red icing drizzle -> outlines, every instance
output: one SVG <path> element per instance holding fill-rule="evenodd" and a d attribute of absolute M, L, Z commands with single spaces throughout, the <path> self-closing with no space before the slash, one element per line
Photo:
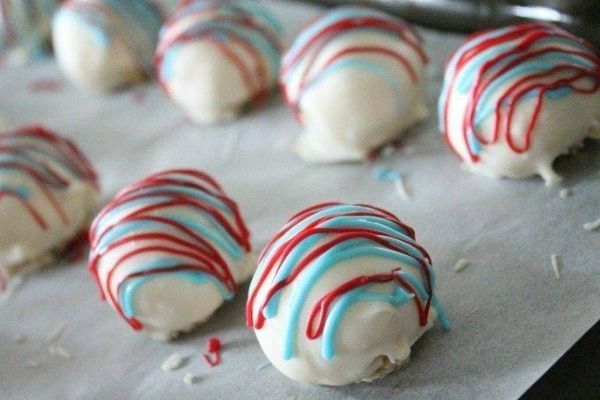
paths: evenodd
<path fill-rule="evenodd" d="M 473 58 L 494 47 L 515 41 L 514 46 L 509 50 L 501 52 L 491 57 L 479 67 L 473 79 L 474 83 L 470 89 L 468 105 L 463 118 L 463 139 L 470 161 L 477 162 L 479 158 L 469 145 L 468 135 L 471 130 L 482 145 L 491 145 L 503 138 L 510 149 L 516 153 L 526 153 L 531 145 L 531 137 L 541 113 L 545 94 L 549 91 L 567 87 L 574 93 L 583 94 L 594 94 L 600 87 L 600 57 L 597 51 L 588 43 L 556 27 L 546 24 L 533 23 L 519 25 L 498 36 L 486 39 L 463 54 L 457 62 L 446 96 L 443 113 L 445 130 L 444 134 L 446 142 L 458 154 L 449 136 L 449 103 L 456 84 L 456 78 Z M 551 52 L 559 52 L 579 57 L 594 63 L 593 69 L 566 62 L 548 70 L 527 74 L 511 82 L 494 104 L 494 121 L 491 137 L 487 138 L 477 131 L 474 122 L 476 110 L 486 89 L 502 76 L 523 63 Z M 518 145 L 512 127 L 512 123 L 519 101 L 534 90 L 538 90 L 535 100 L 533 111 L 526 129 L 522 134 L 524 143 Z M 561 38 L 583 46 L 589 51 L 582 51 L 552 44 L 536 47 L 542 39 Z M 469 42 L 491 32 L 485 32 L 471 37 L 464 46 L 469 46 Z M 581 82 L 587 82 L 588 86 L 577 86 Z"/>
<path fill-rule="evenodd" d="M 329 25 L 323 28 L 304 44 L 294 57 L 285 57 L 281 68 L 280 79 L 286 102 L 294 112 L 296 119 L 302 124 L 302 120 L 299 105 L 300 96 L 293 98 L 286 88 L 286 81 L 288 76 L 304 57 L 308 57 L 308 61 L 304 62 L 302 68 L 304 69 L 298 93 L 302 93 L 324 70 L 339 59 L 364 54 L 373 54 L 391 58 L 405 68 L 413 82 L 417 81 L 416 70 L 404 55 L 397 51 L 374 44 L 370 46 L 360 46 L 348 47 L 334 54 L 316 71 L 307 76 L 320 52 L 326 45 L 341 34 L 354 30 L 364 29 L 392 33 L 396 35 L 416 53 L 423 63 L 427 63 L 428 58 L 421 44 L 421 39 L 416 31 L 411 26 L 400 21 L 390 21 L 383 18 L 370 17 L 345 19 Z M 317 18 L 303 29 L 309 29 L 321 19 Z"/>
<path fill-rule="evenodd" d="M 159 211 L 164 211 L 176 207 L 184 207 L 191 212 L 202 213 L 211 217 L 247 252 L 251 251 L 250 236 L 235 202 L 226 196 L 216 181 L 206 174 L 195 170 L 185 169 L 175 169 L 161 172 L 150 176 L 121 190 L 113 200 L 96 217 L 90 229 L 90 242 L 92 249 L 89 262 L 89 269 L 97 283 L 103 299 L 107 298 L 123 318 L 136 330 L 143 329 L 142 324 L 134 318 L 127 318 L 115 295 L 127 280 L 144 276 L 172 273 L 182 271 L 197 271 L 212 275 L 224 284 L 226 289 L 234 293 L 237 289 L 237 285 L 226 261 L 211 242 L 176 220 L 153 214 Z M 135 256 L 147 253 L 159 253 L 181 258 L 180 264 L 166 268 L 157 268 L 129 274 L 121 278 L 115 291 L 111 290 L 113 277 L 121 265 Z M 224 203 L 231 214 L 233 225 L 219 208 L 190 196 L 167 189 L 155 189 L 164 185 L 176 186 L 201 191 Z M 135 230 L 116 240 L 111 241 L 102 249 L 97 248 L 100 241 L 114 229 L 120 225 L 129 222 L 152 222 L 152 228 Z M 131 206 L 132 210 L 128 210 L 110 223 L 103 220 L 112 209 L 149 196 L 166 198 L 141 207 Z M 103 256 L 128 245 L 131 249 L 121 255 L 110 267 L 105 282 L 101 282 L 98 272 L 98 264 Z M 154 189 L 149 193 L 144 189 Z"/>
<path fill-rule="evenodd" d="M 55 192 L 67 189 L 71 182 L 69 176 L 65 176 L 62 172 L 56 171 L 52 164 L 57 163 L 68 170 L 79 179 L 89 182 L 96 188 L 98 187 L 96 174 L 87 160 L 80 151 L 72 142 L 53 133 L 39 126 L 33 126 L 6 133 L 0 135 L 0 153 L 19 157 L 24 161 L 0 161 L 0 169 L 15 170 L 33 181 L 53 208 L 64 224 L 68 226 L 69 222 L 64 209 L 55 196 Z M 2 188 L 0 192 L 0 201 L 5 197 L 15 199 L 25 208 L 39 227 L 45 230 L 49 228 L 48 223 L 41 212 L 37 210 L 31 200 L 7 188 Z"/>
<path fill-rule="evenodd" d="M 317 213 L 333 206 L 341 205 L 341 203 L 324 203 L 306 209 L 291 218 L 287 225 L 267 244 L 260 257 L 259 264 L 265 262 L 264 267 L 255 275 L 246 306 L 246 322 L 249 327 L 260 330 L 266 321 L 264 310 L 276 294 L 289 285 L 314 261 L 339 244 L 359 238 L 369 240 L 375 245 L 412 257 L 418 262 L 425 284 L 425 288 L 429 296 L 425 301 L 421 300 L 413 287 L 398 274 L 399 270 L 356 277 L 333 289 L 316 302 L 311 310 L 305 333 L 309 339 L 315 339 L 322 334 L 330 306 L 342 295 L 356 288 L 375 283 L 396 282 L 413 295 L 413 299 L 418 311 L 420 326 L 426 325 L 431 305 L 432 287 L 430 269 L 431 259 L 425 249 L 413 242 L 409 244 L 422 256 L 416 257 L 391 241 L 391 236 L 383 232 L 362 228 L 343 227 L 337 228 L 328 228 L 321 225 L 338 217 L 355 217 L 359 220 L 365 217 L 376 217 L 383 218 L 398 225 L 411 239 L 415 239 L 414 230 L 400 221 L 396 216 L 380 208 L 364 205 L 356 205 L 368 208 L 372 211 L 349 212 L 321 217 L 309 223 L 292 238 L 274 248 L 277 242 L 301 222 Z M 324 235 L 323 242 L 314 246 L 301 257 L 288 277 L 278 282 L 268 282 L 267 278 L 276 274 L 285 262 L 287 257 L 305 240 L 313 235 Z M 256 302 L 257 295 L 264 285 L 270 285 L 261 303 Z M 270 251 L 269 259 L 265 258 Z"/>
<path fill-rule="evenodd" d="M 267 60 L 251 42 L 231 30 L 227 30 L 228 42 L 223 42 L 215 38 L 214 32 L 210 29 L 204 29 L 190 33 L 190 28 L 183 30 L 177 35 L 166 39 L 170 29 L 179 29 L 178 24 L 181 19 L 199 18 L 196 24 L 201 24 L 209 20 L 228 22 L 237 24 L 248 29 L 256 31 L 270 41 L 274 48 L 279 48 L 279 42 L 272 32 L 250 16 L 241 14 L 237 17 L 218 15 L 219 3 L 215 2 L 214 6 L 188 13 L 185 12 L 185 7 L 189 2 L 184 2 L 179 6 L 180 10 L 168 21 L 163 29 L 164 33 L 156 51 L 154 63 L 160 86 L 170 95 L 169 84 L 162 79 L 161 68 L 166 52 L 174 46 L 199 40 L 206 40 L 210 43 L 237 68 L 248 92 L 252 94 L 250 102 L 257 106 L 266 100 L 270 90 Z M 233 48 L 237 46 L 243 48 L 245 53 L 251 55 L 252 63 L 248 66 Z M 258 83 L 253 82 L 255 75 L 258 79 Z M 212 18 L 209 13 L 217 13 Z"/>

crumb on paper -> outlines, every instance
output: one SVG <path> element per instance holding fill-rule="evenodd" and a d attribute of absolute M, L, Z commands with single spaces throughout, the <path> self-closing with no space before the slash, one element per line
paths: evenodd
<path fill-rule="evenodd" d="M 471 262 L 469 260 L 462 258 L 455 264 L 454 268 L 454 272 L 458 272 L 457 273 L 462 271 L 466 268 L 471 265 Z"/>
<path fill-rule="evenodd" d="M 564 189 L 560 190 L 559 195 L 561 199 L 565 199 L 571 196 L 572 194 L 572 190 L 568 188 L 562 188 Z"/>
<path fill-rule="evenodd" d="M 72 358 L 72 357 L 71 353 L 67 351 L 64 347 L 60 346 L 51 346 L 49 349 L 49 353 L 54 356 L 56 356 L 67 360 Z"/>
<path fill-rule="evenodd" d="M 55 343 L 61 337 L 67 326 L 66 322 L 65 321 L 61 321 L 56 327 L 52 333 L 46 339 L 48 343 Z"/>
<path fill-rule="evenodd" d="M 597 219 L 597 220 L 590 222 L 584 224 L 583 227 L 586 231 L 593 231 L 599 228 L 600 228 L 600 219 Z"/>
<path fill-rule="evenodd" d="M 183 378 L 184 383 L 188 385 L 192 385 L 196 383 L 199 379 L 200 378 L 196 375 L 192 373 L 186 373 Z"/>
<path fill-rule="evenodd" d="M 408 200 L 409 198 L 409 193 L 406 187 L 404 180 L 402 176 L 400 176 L 394 183 L 397 192 L 401 200 Z"/>
<path fill-rule="evenodd" d="M 552 254 L 551 257 L 551 262 L 552 268 L 554 272 L 555 276 L 556 279 L 559 280 L 561 276 L 560 273 L 560 266 L 559 259 L 557 254 Z"/>
<path fill-rule="evenodd" d="M 183 364 L 184 362 L 184 358 L 182 357 L 177 353 L 174 353 L 171 355 L 162 363 L 161 368 L 164 371 L 173 371 L 180 368 Z"/>
<path fill-rule="evenodd" d="M 32 368 L 36 368 L 41 366 L 41 362 L 37 360 L 30 360 L 26 362 L 27 366 Z"/>

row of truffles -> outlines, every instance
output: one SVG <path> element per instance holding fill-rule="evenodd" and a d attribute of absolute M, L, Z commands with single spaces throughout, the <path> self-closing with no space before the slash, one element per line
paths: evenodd
<path fill-rule="evenodd" d="M 53 20 L 53 41 L 58 62 L 69 79 L 82 88 L 107 91 L 133 84 L 155 74 L 167 94 L 185 110 L 190 119 L 199 123 L 211 123 L 230 119 L 252 106 L 262 103 L 279 80 L 285 99 L 304 128 L 296 147 L 300 156 L 311 162 L 361 161 L 370 158 L 382 147 L 394 142 L 411 126 L 429 116 L 423 100 L 427 59 L 422 39 L 413 27 L 399 19 L 369 8 L 348 6 L 334 8 L 308 24 L 281 58 L 282 27 L 269 11 L 253 0 L 183 0 L 178 9 L 161 1 L 163 16 L 154 3 L 138 0 L 70 0 L 63 3 Z M 553 25 L 529 23 L 472 35 L 452 56 L 447 66 L 439 102 L 439 124 L 447 143 L 471 171 L 494 177 L 523 178 L 539 175 L 550 185 L 561 179 L 551 168 L 555 158 L 581 144 L 586 137 L 600 138 L 600 55 L 590 44 Z M 18 2 L 8 2 L 14 9 L 15 20 L 22 12 Z M 16 36 L 8 31 L 2 35 L 4 42 Z"/>
<path fill-rule="evenodd" d="M 416 242 L 414 230 L 389 212 L 373 206 L 335 203 L 323 203 L 304 210 L 292 217 L 264 248 L 258 264 L 251 250 L 250 234 L 237 205 L 209 175 L 191 168 L 158 172 L 124 188 L 97 214 L 89 229 L 90 252 L 88 268 L 104 299 L 135 331 L 144 331 L 157 340 L 170 340 L 204 322 L 226 301 L 232 299 L 239 290 L 239 285 L 254 275 L 248 296 L 246 318 L 249 327 L 253 328 L 266 355 L 275 367 L 294 380 L 331 385 L 339 385 L 383 377 L 408 360 L 411 346 L 438 320 L 448 329 L 448 323 L 434 293 L 435 277 L 429 253 Z M 31 272 L 64 255 L 85 230 L 96 207 L 99 190 L 96 175 L 85 157 L 72 142 L 40 127 L 30 127 L 0 135 L 0 231 L 0 287 L 4 287 L 9 276 Z"/>
<path fill-rule="evenodd" d="M 185 110 L 190 119 L 199 123 L 211 123 L 231 119 L 249 106 L 262 103 L 276 85 L 281 53 L 280 37 L 283 29 L 270 12 L 254 1 L 185 1 L 165 20 L 153 4 L 140 0 L 71 0 L 62 5 L 54 17 L 53 26 L 53 43 L 58 64 L 70 81 L 82 89 L 97 92 L 107 92 L 136 84 L 155 74 L 166 93 Z"/>

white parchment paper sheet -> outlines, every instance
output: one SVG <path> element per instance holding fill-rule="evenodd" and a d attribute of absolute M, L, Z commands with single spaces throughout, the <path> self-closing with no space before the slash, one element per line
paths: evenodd
<path fill-rule="evenodd" d="M 301 129 L 278 97 L 268 107 L 216 128 L 191 126 L 154 84 L 106 97 L 95 97 L 77 92 L 66 83 L 60 92 L 31 92 L 33 82 L 61 77 L 52 61 L 22 69 L 0 69 L 0 110 L 12 127 L 37 121 L 75 139 L 98 168 L 106 202 L 123 186 L 161 168 L 184 166 L 200 168 L 214 175 L 238 201 L 252 231 L 257 250 L 296 211 L 315 202 L 334 200 L 369 202 L 390 209 L 415 228 L 420 241 L 431 253 L 439 276 L 437 291 L 454 326 L 449 334 L 436 327 L 415 345 L 410 366 L 375 383 L 329 388 L 293 383 L 271 367 L 255 370 L 265 359 L 253 335 L 243 324 L 246 285 L 241 294 L 191 336 L 167 345 L 133 333 L 99 297 L 84 263 L 52 267 L 26 280 L 23 286 L 0 305 L 0 399 L 26 399 L 282 399 L 403 398 L 410 399 L 508 399 L 518 397 L 600 318 L 600 232 L 584 232 L 582 224 L 600 218 L 600 144 L 590 142 L 577 156 L 558 160 L 558 168 L 574 195 L 561 200 L 558 188 L 546 189 L 540 179 L 497 181 L 463 172 L 457 159 L 447 150 L 436 127 L 435 106 L 444 60 L 463 38 L 444 33 L 426 32 L 427 48 L 432 57 L 429 94 L 432 117 L 404 139 L 408 149 L 371 165 L 310 166 L 299 161 L 288 148 Z M 269 4 L 284 20 L 291 36 L 319 10 L 315 7 L 270 0 Z M 391 184 L 374 179 L 374 169 L 385 164 L 405 174 L 411 197 L 402 202 Z M 214 334 L 224 340 L 223 364 L 210 370 L 200 358 L 207 339 Z M 47 338 L 63 321 L 67 326 L 55 345 L 63 346 L 73 356 L 69 361 L 49 354 Z M 164 373 L 159 365 L 175 351 L 191 358 L 183 369 Z M 556 280 L 550 264 L 551 253 L 559 254 L 563 265 L 561 280 Z M 471 259 L 472 265 L 457 275 L 452 267 L 461 258 Z M 181 381 L 187 371 L 199 375 L 199 381 L 190 387 Z M 13 340 L 19 334 L 27 338 L 22 344 Z"/>

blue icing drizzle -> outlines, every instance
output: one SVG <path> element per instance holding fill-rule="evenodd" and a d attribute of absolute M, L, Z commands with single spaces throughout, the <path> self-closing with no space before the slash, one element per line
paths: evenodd
<path fill-rule="evenodd" d="M 366 257 L 371 256 L 384 258 L 418 267 L 420 266 L 411 258 L 384 248 L 374 246 L 366 241 L 355 241 L 351 240 L 340 245 L 336 246 L 325 253 L 314 262 L 310 269 L 303 272 L 302 276 L 298 278 L 297 286 L 291 296 L 288 310 L 289 314 L 288 320 L 284 330 L 284 340 L 283 359 L 288 360 L 294 356 L 299 320 L 305 301 L 311 290 L 324 273 L 339 263 L 359 257 Z"/>
<path fill-rule="evenodd" d="M 494 92 L 504 85 L 519 77 L 532 73 L 548 71 L 564 62 L 587 68 L 593 67 L 593 64 L 586 60 L 570 55 L 558 52 L 552 52 L 524 62 L 507 71 L 500 76 L 485 89 L 481 96 L 476 108 L 477 113 L 481 113 L 483 115 L 475 119 L 476 123 L 480 123 L 484 119 L 493 112 L 490 99 Z M 493 69 L 488 73 L 493 74 Z"/>
<path fill-rule="evenodd" d="M 457 64 L 463 55 L 472 50 L 484 41 L 501 36 L 506 33 L 511 31 L 514 27 L 498 30 L 482 35 L 464 45 L 453 57 L 448 66 L 438 103 L 438 113 L 440 129 L 442 133 L 447 129 L 444 119 L 444 112 L 449 96 L 449 85 L 456 72 L 456 88 L 457 92 L 464 95 L 468 93 L 475 82 L 474 78 L 485 63 L 498 56 L 498 61 L 485 72 L 489 76 L 496 74 L 498 70 L 524 55 L 548 49 L 547 45 L 558 46 L 561 48 L 537 55 L 520 63 L 496 78 L 481 94 L 476 105 L 473 123 L 476 130 L 495 112 L 495 104 L 490 100 L 497 92 L 507 85 L 529 75 L 548 71 L 555 67 L 563 65 L 580 67 L 589 71 L 596 68 L 596 63 L 587 59 L 581 55 L 569 53 L 572 49 L 592 56 L 589 48 L 572 38 L 559 36 L 560 30 L 554 31 L 552 27 L 540 25 L 531 29 L 545 30 L 546 35 L 532 42 L 530 46 L 512 54 L 507 54 L 512 50 L 516 49 L 522 38 L 516 38 L 501 44 L 497 44 L 486 50 L 482 51 L 469 61 L 460 71 L 456 71 Z M 563 87 L 544 91 L 545 98 L 553 100 L 567 97 L 573 92 L 567 84 Z M 467 139 L 467 144 L 474 154 L 480 154 L 482 146 L 474 136 L 473 132 L 469 132 Z M 534 98 L 540 94 L 538 88 L 533 88 L 519 99 L 526 100 Z M 511 105 L 507 100 L 499 106 L 504 107 Z"/>
<path fill-rule="evenodd" d="M 191 197 L 202 202 L 205 202 L 223 211 L 228 211 L 229 207 L 222 201 L 208 192 L 193 188 L 175 185 L 160 184 L 152 187 L 147 187 L 136 191 L 136 193 L 149 195 L 156 193 L 165 192 L 171 194 L 179 194 Z"/>
<path fill-rule="evenodd" d="M 184 34 L 188 37 L 200 36 L 205 33 L 210 35 L 218 41 L 224 43 L 228 42 L 231 36 L 235 36 L 248 43 L 257 50 L 259 54 L 266 58 L 269 68 L 269 73 L 273 76 L 278 73 L 280 62 L 279 50 L 276 44 L 271 42 L 267 36 L 260 30 L 235 21 L 247 14 L 256 19 L 268 28 L 273 30 L 275 34 L 281 33 L 281 27 L 275 18 L 265 9 L 257 3 L 250 1 L 235 2 L 220 4 L 208 1 L 198 1 L 185 7 L 176 14 L 175 19 L 180 19 L 199 11 L 210 10 L 214 15 L 203 16 L 185 30 Z M 165 51 L 160 69 L 162 78 L 167 80 L 173 77 L 173 65 L 181 46 L 175 43 Z M 234 21 L 223 20 L 222 18 L 232 18 Z"/>
<path fill-rule="evenodd" d="M 128 318 L 133 318 L 135 314 L 134 300 L 137 292 L 143 285 L 159 277 L 154 275 L 152 276 L 143 276 L 130 279 L 120 288 L 119 295 L 119 300 L 122 306 L 123 312 Z M 229 292 L 219 280 L 212 275 L 201 272 L 180 271 L 169 273 L 169 277 L 175 277 L 183 279 L 199 285 L 210 284 L 214 284 L 218 289 L 225 300 L 232 300 L 233 294 Z M 176 265 L 177 264 L 170 265 L 171 263 L 167 260 L 159 260 L 152 265 L 148 265 L 140 269 L 141 272 L 145 269 L 149 270 L 159 268 L 163 268 Z"/>
<path fill-rule="evenodd" d="M 97 0 L 97 4 L 104 5 L 124 19 L 124 28 L 131 29 L 126 36 L 121 38 L 128 41 L 131 49 L 147 71 L 151 73 L 153 51 L 158 38 L 158 34 L 162 25 L 162 19 L 157 11 L 146 1 L 134 0 Z M 88 8 L 80 10 L 77 6 L 85 7 L 85 3 L 75 3 L 73 9 L 66 5 L 58 11 L 55 17 L 54 24 L 59 24 L 69 20 L 80 25 L 90 33 L 98 45 L 105 48 L 110 46 L 115 32 L 110 31 L 106 16 L 89 5 Z"/>
<path fill-rule="evenodd" d="M 389 70 L 378 63 L 357 59 L 341 59 L 334 62 L 330 65 L 316 78 L 307 85 L 303 94 L 309 91 L 321 81 L 325 79 L 330 75 L 345 69 L 363 69 L 371 72 L 377 75 L 381 78 L 386 81 L 390 88 L 394 93 L 396 100 L 398 113 L 402 107 L 402 93 L 400 89 L 399 82 Z"/>
<path fill-rule="evenodd" d="M 403 175 L 397 171 L 394 170 L 388 167 L 379 167 L 374 171 L 374 175 L 377 180 L 384 181 L 388 181 L 393 182 L 398 180 L 402 178 Z"/>
<path fill-rule="evenodd" d="M 10 185 L 0 184 L 0 193 L 5 192 L 12 193 L 23 199 L 29 199 L 31 196 L 31 192 L 30 194 L 29 190 L 24 187 L 15 187 Z M 0 172 L 4 172 L 2 171 L 0 170 Z"/>
<path fill-rule="evenodd" d="M 110 33 L 98 25 L 89 23 L 87 19 L 83 18 L 80 14 L 73 10 L 65 8 L 61 8 L 57 13 L 54 20 L 54 24 L 59 24 L 69 22 L 76 24 L 90 33 L 97 44 L 102 47 L 106 48 L 110 46 L 111 42 Z"/>
<path fill-rule="evenodd" d="M 205 216 L 210 220 L 212 228 L 217 232 L 213 232 L 210 227 L 207 227 L 199 223 L 192 218 L 183 217 L 172 214 L 160 215 L 180 224 L 197 233 L 201 236 L 206 238 L 213 242 L 233 259 L 237 260 L 241 258 L 242 254 L 242 250 L 238 243 L 232 238 L 220 224 L 216 223 L 213 218 L 208 215 Z"/>
<path fill-rule="evenodd" d="M 99 279 L 104 280 L 106 285 L 100 289 L 119 302 L 113 306 L 121 309 L 126 319 L 135 318 L 134 302 L 137 291 L 146 283 L 159 277 L 175 277 L 198 285 L 215 284 L 224 300 L 231 299 L 236 289 L 235 275 L 230 268 L 232 261 L 241 259 L 243 252 L 249 250 L 248 232 L 243 222 L 238 220 L 239 214 L 235 205 L 211 180 L 199 171 L 182 169 L 161 172 L 123 189 L 94 222 L 95 229 L 91 231 L 92 252 L 90 267 Z M 110 272 L 98 275 L 98 268 L 108 268 L 108 272 L 118 267 L 115 259 L 128 260 L 126 276 L 120 276 L 117 293 L 112 292 Z M 102 257 L 109 257 L 109 253 L 113 254 L 112 265 L 99 266 Z M 187 185 L 206 188 L 206 192 Z M 125 255 L 135 256 L 129 261 Z M 209 212 L 202 209 L 211 205 Z M 193 237 L 202 238 L 203 244 Z M 207 271 L 200 271 L 195 268 L 203 268 Z"/>
<path fill-rule="evenodd" d="M 325 360 L 331 360 L 336 355 L 335 340 L 340 323 L 350 307 L 360 301 L 384 302 L 394 306 L 404 304 L 418 296 L 418 300 L 423 307 L 429 300 L 442 326 L 449 330 L 449 322 L 437 299 L 431 294 L 436 277 L 426 253 L 422 251 L 404 226 L 387 216 L 384 212 L 368 206 L 336 204 L 330 204 L 306 212 L 293 218 L 285 228 L 286 232 L 266 250 L 255 276 L 265 278 L 266 266 L 275 261 L 276 273 L 267 281 L 271 289 L 291 276 L 295 267 L 321 244 L 332 243 L 331 247 L 313 259 L 294 277 L 293 286 L 287 286 L 286 313 L 284 317 L 282 358 L 288 360 L 295 356 L 300 320 L 311 292 L 323 277 L 335 268 L 346 268 L 345 261 L 356 260 L 359 264 L 368 262 L 369 257 L 389 261 L 391 276 L 387 276 L 385 281 L 364 283 L 334 298 L 321 330 L 321 354 Z M 281 297 L 284 290 L 277 290 L 262 306 L 263 316 L 268 320 L 277 316 Z M 389 248 L 368 238 L 358 237 L 347 238 L 334 244 L 328 240 L 335 240 L 345 234 L 375 234 L 394 248 Z M 293 248 L 286 254 L 281 253 L 292 239 L 296 239 L 300 233 L 304 238 L 299 241 L 294 240 Z M 374 289 L 377 285 L 391 283 L 390 289 L 384 293 Z M 339 228 L 340 232 L 316 233 L 312 230 Z M 393 279 L 393 273 L 406 284 L 406 289 Z M 279 261 L 273 258 L 276 252 L 284 259 Z M 425 273 L 429 275 L 430 279 L 423 278 Z"/>
<path fill-rule="evenodd" d="M 344 6 L 334 8 L 310 26 L 300 33 L 292 46 L 289 50 L 286 56 L 286 60 L 295 58 L 305 45 L 309 42 L 326 27 L 345 19 L 355 19 L 369 17 L 380 18 L 389 21 L 396 21 L 391 17 L 383 12 L 361 7 Z"/>
<path fill-rule="evenodd" d="M 393 294 L 389 294 L 367 291 L 365 287 L 360 287 L 347 293 L 337 300 L 331 310 L 325 325 L 321 347 L 321 353 L 324 359 L 330 360 L 334 357 L 336 352 L 335 345 L 335 339 L 339 325 L 345 314 L 351 306 L 360 301 L 383 302 L 398 306 L 404 304 L 413 299 L 414 295 L 408 293 L 403 289 L 399 287 L 394 288 Z"/>

